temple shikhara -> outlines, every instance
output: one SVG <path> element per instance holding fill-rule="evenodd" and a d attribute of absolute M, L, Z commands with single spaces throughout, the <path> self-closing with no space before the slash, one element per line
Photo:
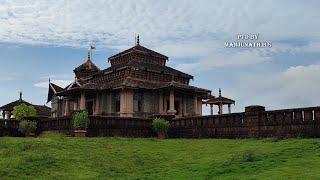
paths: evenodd
<path fill-rule="evenodd" d="M 91 115 L 98 116 L 142 117 L 148 117 L 152 115 L 174 115 L 178 117 L 197 116 L 202 115 L 202 106 L 203 100 L 213 98 L 210 90 L 192 86 L 189 83 L 193 76 L 167 66 L 168 57 L 140 45 L 138 36 L 136 45 L 131 48 L 112 56 L 108 58 L 108 62 L 112 65 L 108 68 L 101 71 L 93 62 L 91 54 L 89 50 L 87 60 L 81 65 L 74 69 L 75 76 L 75 80 L 65 88 L 62 88 L 49 81 L 48 102 L 52 102 L 52 117 L 61 117 L 71 115 L 74 111 L 85 110 Z"/>

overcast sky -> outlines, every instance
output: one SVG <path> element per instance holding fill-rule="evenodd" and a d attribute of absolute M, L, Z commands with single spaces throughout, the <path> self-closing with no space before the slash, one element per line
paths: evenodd
<path fill-rule="evenodd" d="M 135 34 L 140 34 L 140 41 L 143 46 L 157 51 L 169 57 L 168 65 L 195 76 L 193 85 L 213 90 L 213 95 L 217 95 L 220 86 L 223 95 L 236 100 L 235 111 L 243 111 L 245 106 L 255 104 L 264 105 L 268 109 L 273 109 L 320 105 L 320 1 L 284 1 L 269 0 L 263 1 L 238 0 L 220 1 L 206 0 L 194 1 L 164 1 L 123 1 L 82 0 L 66 1 L 62 0 L 46 1 L 5 1 L 1 0 L 0 8 L 0 106 L 15 100 L 19 97 L 19 91 L 23 91 L 24 99 L 36 104 L 44 104 L 46 100 L 48 81 L 50 77 L 54 82 L 63 86 L 74 79 L 73 69 L 85 61 L 89 42 L 94 42 L 97 49 L 94 53 L 94 62 L 102 69 L 108 67 L 107 57 L 134 45 Z M 250 34 L 259 32 L 259 41 L 265 41 L 272 42 L 272 48 L 224 48 L 225 41 L 237 41 L 236 34 Z"/>

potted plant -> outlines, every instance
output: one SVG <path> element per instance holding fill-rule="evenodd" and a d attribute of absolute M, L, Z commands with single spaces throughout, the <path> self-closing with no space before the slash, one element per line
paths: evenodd
<path fill-rule="evenodd" d="M 32 121 L 22 120 L 19 124 L 19 130 L 24 136 L 33 137 L 35 136 L 35 132 L 37 128 L 37 123 Z"/>
<path fill-rule="evenodd" d="M 152 123 L 154 129 L 157 133 L 158 135 L 158 139 L 165 139 L 165 136 L 167 132 L 170 127 L 170 122 L 162 118 L 155 118 Z"/>
<path fill-rule="evenodd" d="M 87 132 L 88 120 L 89 120 L 88 113 L 85 111 L 79 111 L 81 112 L 76 112 L 73 117 L 73 123 L 74 135 L 77 137 L 85 137 Z"/>

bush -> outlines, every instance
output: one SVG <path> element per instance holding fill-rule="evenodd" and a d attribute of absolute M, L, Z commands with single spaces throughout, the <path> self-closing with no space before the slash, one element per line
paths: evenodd
<path fill-rule="evenodd" d="M 248 162 L 252 162 L 256 160 L 256 156 L 254 152 L 250 150 L 249 151 L 245 151 L 243 154 L 243 161 Z"/>
<path fill-rule="evenodd" d="M 35 132 L 37 128 L 37 123 L 35 122 L 23 120 L 23 122 L 22 120 L 19 124 L 19 130 L 22 134 L 26 136 L 32 133 L 36 133 Z"/>
<path fill-rule="evenodd" d="M 170 127 L 170 122 L 162 118 L 155 118 L 152 123 L 154 130 L 158 133 L 166 133 Z"/>
<path fill-rule="evenodd" d="M 82 111 L 80 112 L 76 112 L 73 117 L 73 126 L 74 130 L 85 130 L 87 129 L 89 117 L 87 112 L 86 111 Z"/>
<path fill-rule="evenodd" d="M 35 108 L 33 106 L 29 106 L 24 103 L 23 103 L 19 105 L 14 107 L 13 111 L 13 115 L 16 120 L 24 120 L 23 118 L 25 117 L 36 116 L 37 112 Z"/>

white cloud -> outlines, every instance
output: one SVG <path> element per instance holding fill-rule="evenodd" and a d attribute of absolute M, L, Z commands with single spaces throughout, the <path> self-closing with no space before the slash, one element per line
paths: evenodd
<path fill-rule="evenodd" d="M 193 63 L 183 63 L 178 65 L 177 68 L 183 71 L 187 71 L 190 72 L 191 70 L 195 70 L 199 71 L 204 70 L 210 70 L 210 69 L 222 67 L 227 66 L 237 66 L 251 64 L 255 64 L 269 61 L 271 59 L 270 57 L 261 55 L 258 50 L 246 50 L 242 51 L 234 51 L 233 53 L 227 54 L 220 53 L 204 56 L 206 57 L 200 57 L 198 61 Z"/>
<path fill-rule="evenodd" d="M 51 82 L 63 88 L 70 84 L 72 81 L 73 80 L 51 80 Z M 43 81 L 45 82 L 40 82 L 33 85 L 36 87 L 48 89 L 49 84 L 48 81 Z"/>
<path fill-rule="evenodd" d="M 76 0 L 67 2 L 63 0 L 39 1 L 5 1 L 0 4 L 0 41 L 5 42 L 64 45 L 82 47 L 87 45 L 88 41 L 93 40 L 99 45 L 110 48 L 115 48 L 133 43 L 133 37 L 136 32 L 141 34 L 142 43 L 156 46 L 189 39 L 193 42 L 210 42 L 218 39 L 233 38 L 234 34 L 256 32 L 261 33 L 264 38 L 274 40 L 292 38 L 301 38 L 314 40 L 315 36 L 318 40 L 320 36 L 318 19 L 320 18 L 317 7 L 318 1 L 307 3 L 296 1 L 283 1 L 275 6 L 273 1 L 229 1 L 213 0 L 191 1 L 130 1 L 100 0 L 90 1 Z M 291 19 L 295 20 L 287 23 Z"/>
<path fill-rule="evenodd" d="M 18 80 L 22 78 L 22 74 L 18 73 L 6 72 L 0 72 L 0 81 L 9 81 Z"/>
<path fill-rule="evenodd" d="M 208 69 L 217 67 L 252 64 L 267 61 L 269 55 L 281 52 L 314 51 L 319 52 L 320 32 L 320 25 L 318 21 L 320 17 L 317 7 L 320 3 L 316 1 L 306 3 L 298 1 L 282 1 L 276 5 L 271 1 L 226 1 L 218 0 L 186 1 L 129 1 L 102 0 L 86 1 L 82 0 L 68 1 L 61 0 L 39 1 L 31 0 L 27 1 L 5 1 L 0 4 L 0 42 L 35 44 L 47 44 L 61 46 L 86 47 L 89 41 L 94 41 L 98 49 L 108 48 L 113 49 L 117 52 L 134 44 L 134 34 L 139 33 L 142 44 L 159 51 L 171 57 L 194 57 L 194 62 L 190 64 L 183 63 L 178 67 L 183 70 L 192 67 L 204 67 Z M 238 33 L 259 33 L 262 41 L 275 41 L 293 39 L 302 39 L 310 43 L 305 47 L 295 47 L 288 43 L 276 43 L 272 49 L 250 50 L 243 52 L 230 52 L 224 48 L 224 41 L 235 41 Z"/>
<path fill-rule="evenodd" d="M 282 72 L 277 73 L 273 74 L 269 73 L 253 74 L 245 76 L 239 77 L 238 82 L 242 82 L 235 85 L 238 88 L 231 91 L 239 98 L 238 101 L 244 106 L 255 104 L 265 105 L 270 108 L 286 108 L 290 107 L 313 106 L 319 105 L 320 99 L 319 93 L 320 85 L 318 82 L 320 81 L 320 65 L 310 65 L 306 66 L 297 66 L 291 67 Z"/>

